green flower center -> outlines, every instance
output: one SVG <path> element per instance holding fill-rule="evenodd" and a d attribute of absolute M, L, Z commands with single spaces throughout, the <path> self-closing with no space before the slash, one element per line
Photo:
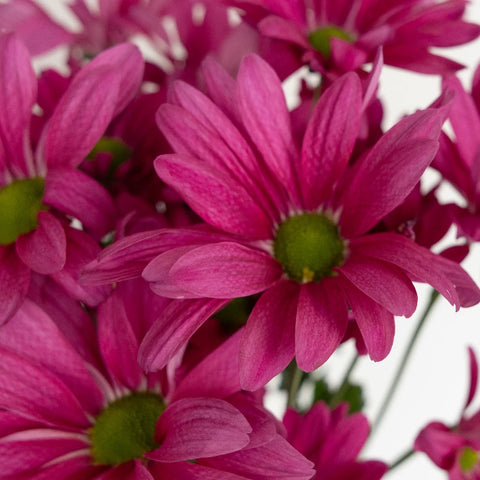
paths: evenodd
<path fill-rule="evenodd" d="M 147 392 L 141 393 L 137 392 L 117 400 L 112 403 L 98 416 L 90 433 L 91 445 L 91 451 L 95 464 L 104 465 L 118 465 L 136 458 L 141 458 L 144 454 L 155 449 L 159 446 L 155 441 L 155 428 L 157 420 L 165 408 L 163 401 L 159 395 Z"/>
<path fill-rule="evenodd" d="M 274 244 L 274 256 L 279 261 L 290 278 L 302 283 L 321 280 L 324 276 L 331 276 L 333 268 L 342 264 L 344 257 L 344 244 L 339 234 L 338 227 L 324 215 L 320 214 L 309 213 L 289 218 L 283 222 L 278 229 Z"/>
<path fill-rule="evenodd" d="M 313 31 L 309 34 L 308 39 L 313 48 L 321 52 L 324 58 L 328 59 L 330 55 L 331 50 L 331 46 L 330 39 L 333 37 L 339 38 L 347 41 L 352 43 L 353 39 L 349 34 L 343 30 L 335 26 L 327 26 Z"/>
<path fill-rule="evenodd" d="M 0 189 L 0 245 L 7 245 L 15 242 L 19 235 L 27 233 L 35 229 L 38 225 L 38 214 L 42 207 L 42 200 L 45 183 L 43 178 L 30 178 L 16 181 Z"/>
<path fill-rule="evenodd" d="M 468 473 L 472 471 L 476 466 L 478 462 L 479 458 L 479 453 L 470 447 L 467 446 L 462 449 L 459 461 L 461 469 L 463 473 Z"/>
<path fill-rule="evenodd" d="M 130 148 L 125 143 L 119 139 L 110 137 L 102 137 L 90 152 L 87 157 L 87 159 L 94 160 L 98 153 L 109 153 L 112 157 L 112 159 L 107 176 L 112 178 L 116 171 L 120 166 L 131 158 L 132 152 Z"/>

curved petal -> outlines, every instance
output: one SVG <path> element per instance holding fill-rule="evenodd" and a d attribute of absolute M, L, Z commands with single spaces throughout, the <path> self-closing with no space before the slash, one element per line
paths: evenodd
<path fill-rule="evenodd" d="M 0 246 L 0 304 L 2 307 L 0 310 L 0 326 L 10 319 L 22 304 L 27 294 L 30 285 L 31 271 L 17 256 L 14 246 L 8 246 L 4 247 Z"/>
<path fill-rule="evenodd" d="M 364 341 L 370 357 L 374 361 L 380 361 L 384 359 L 390 351 L 393 344 L 395 329 L 395 324 L 393 315 L 369 297 L 365 295 L 352 284 L 347 279 L 342 282 L 342 287 L 356 322 L 362 335 Z"/>
<path fill-rule="evenodd" d="M 312 371 L 324 363 L 334 352 L 345 335 L 348 321 L 348 310 L 343 293 L 332 280 L 327 279 L 319 283 L 310 282 L 301 286 L 298 302 L 295 331 L 295 347 L 297 366 L 304 371 Z"/>
<path fill-rule="evenodd" d="M 155 169 L 159 177 L 166 183 L 178 191 L 194 211 L 208 223 L 222 230 L 241 235 L 251 239 L 267 239 L 272 236 L 273 226 L 270 219 L 246 189 L 233 177 L 195 158 L 184 155 L 162 155 L 155 160 Z"/>
<path fill-rule="evenodd" d="M 352 253 L 344 265 L 338 268 L 346 278 L 365 294 L 381 305 L 394 315 L 403 315 L 407 317 L 411 316 L 415 311 L 417 304 L 417 296 L 416 291 L 411 281 L 403 271 L 394 265 L 382 262 L 375 259 Z"/>
<path fill-rule="evenodd" d="M 252 430 L 244 416 L 234 407 L 224 400 L 212 398 L 188 398 L 173 402 L 162 414 L 157 422 L 156 439 L 160 447 L 144 456 L 154 460 L 164 462 L 176 462 L 227 454 L 241 449 L 249 443 L 249 434 Z"/>
<path fill-rule="evenodd" d="M 240 383 L 243 389 L 253 391 L 262 387 L 277 374 L 283 370 L 293 358 L 295 351 L 295 322 L 299 287 L 296 283 L 282 280 L 263 294 L 257 302 L 251 313 L 246 325 L 240 345 Z"/>
<path fill-rule="evenodd" d="M 114 204 L 106 189 L 86 174 L 78 170 L 69 168 L 58 168 L 49 170 L 46 179 L 43 202 L 56 208 L 62 212 L 72 216 L 80 220 L 86 229 L 90 229 L 95 233 L 101 236 L 112 229 L 116 217 Z"/>
<path fill-rule="evenodd" d="M 273 285 L 283 274 L 281 265 L 267 253 L 232 242 L 225 242 L 202 246 L 191 250 L 176 261 L 170 270 L 170 280 L 180 287 L 195 294 L 212 298 L 230 298 L 243 297 L 264 291 Z"/>
<path fill-rule="evenodd" d="M 197 299 L 193 300 L 180 300 L 172 301 L 170 305 L 166 307 L 159 318 L 154 323 L 144 338 L 139 348 L 138 359 L 141 366 L 145 371 L 155 371 L 163 368 L 174 355 L 182 348 L 201 325 L 216 312 L 227 304 L 228 300 Z"/>
<path fill-rule="evenodd" d="M 358 134 L 362 103 L 362 87 L 357 74 L 351 73 L 342 77 L 323 93 L 316 105 L 308 124 L 302 147 L 302 155 L 299 174 L 306 208 L 315 210 L 332 191 L 332 186 L 341 175 L 349 161 Z"/>
<path fill-rule="evenodd" d="M 60 222 L 53 215 L 46 211 L 40 211 L 38 215 L 39 225 L 35 230 L 27 234 L 19 236 L 16 242 L 16 250 L 21 260 L 34 271 L 41 274 L 50 274 L 60 271 L 64 266 L 66 259 L 66 238 L 64 229 Z"/>

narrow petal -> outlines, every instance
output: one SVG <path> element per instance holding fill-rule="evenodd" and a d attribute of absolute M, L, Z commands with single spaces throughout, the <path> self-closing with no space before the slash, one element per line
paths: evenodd
<path fill-rule="evenodd" d="M 327 279 L 318 284 L 310 282 L 301 286 L 298 302 L 295 331 L 295 343 L 296 359 L 298 367 L 307 372 L 312 371 L 324 363 L 338 347 L 346 332 L 348 320 L 348 310 L 343 293 L 334 282 Z"/>
<path fill-rule="evenodd" d="M 343 208 L 340 222 L 342 234 L 348 238 L 359 235 L 367 231 L 403 201 L 414 187 L 438 150 L 438 139 L 441 127 L 445 118 L 445 108 L 436 109 L 428 109 L 424 111 L 420 111 L 403 119 L 386 133 L 376 144 L 367 155 L 361 158 L 355 165 L 350 180 L 343 188 L 343 198 L 339 203 Z"/>
<path fill-rule="evenodd" d="M 295 322 L 299 287 L 296 283 L 288 281 L 280 281 L 278 284 L 266 291 L 257 302 L 248 319 L 240 345 L 240 382 L 243 389 L 253 391 L 262 387 L 289 364 L 295 354 Z"/>
<path fill-rule="evenodd" d="M 215 456 L 230 453 L 241 449 L 249 443 L 249 435 L 251 428 L 244 416 L 226 401 L 213 398 L 189 398 L 179 400 L 171 404 L 162 414 L 157 424 L 156 438 L 161 447 L 146 455 L 147 458 L 163 462 L 175 462 Z"/>
<path fill-rule="evenodd" d="M 16 245 L 16 250 L 21 260 L 34 271 L 41 274 L 49 274 L 60 271 L 64 266 L 66 259 L 66 236 L 62 225 L 53 215 L 46 211 L 41 211 L 38 215 L 39 225 L 34 231 L 20 236 L 17 240 Z"/>
<path fill-rule="evenodd" d="M 390 351 L 393 344 L 395 329 L 394 316 L 383 307 L 364 294 L 348 281 L 343 281 L 342 287 L 352 312 L 363 338 L 370 357 L 374 361 L 380 361 L 384 359 Z"/>
<path fill-rule="evenodd" d="M 184 155 L 163 155 L 155 160 L 155 169 L 160 178 L 179 192 L 194 211 L 209 224 L 225 231 L 242 235 L 252 239 L 270 239 L 273 226 L 271 221 L 245 188 L 233 178 L 195 158 Z"/>
<path fill-rule="evenodd" d="M 101 66 L 82 75 L 74 80 L 59 102 L 46 128 L 43 154 L 49 167 L 71 166 L 76 167 L 87 155 L 104 133 L 113 116 L 115 109 L 120 87 L 120 80 L 117 74 L 106 66 Z"/>
<path fill-rule="evenodd" d="M 216 298 L 231 298 L 242 297 L 261 292 L 269 288 L 281 277 L 283 272 L 280 264 L 267 253 L 232 242 L 225 242 L 202 246 L 190 251 L 181 257 L 173 266 L 170 271 L 170 279 L 177 285 L 186 290 L 205 297 Z"/>
<path fill-rule="evenodd" d="M 95 233 L 99 235 L 105 234 L 113 227 L 113 223 L 116 217 L 114 204 L 110 196 L 103 186 L 81 171 L 69 168 L 58 168 L 49 171 L 46 179 L 45 192 L 43 200 L 45 204 L 53 206 L 62 212 L 72 216 L 80 220 L 86 229 L 90 229 Z"/>
<path fill-rule="evenodd" d="M 141 366 L 145 371 L 155 371 L 163 368 L 174 355 L 184 346 L 199 327 L 210 317 L 228 303 L 229 300 L 196 299 L 194 300 L 177 300 L 172 302 L 155 322 L 145 336 L 139 348 L 138 359 Z"/>
<path fill-rule="evenodd" d="M 0 140 L 12 166 L 18 168 L 20 174 L 28 175 L 32 173 L 25 164 L 24 151 L 24 140 L 32 113 L 32 108 L 36 100 L 37 92 L 37 80 L 31 64 L 30 56 L 28 50 L 15 34 L 3 34 L 0 39 Z"/>
<path fill-rule="evenodd" d="M 142 371 L 137 362 L 138 342 L 131 325 L 126 315 L 125 309 L 121 299 L 115 292 L 99 307 L 98 314 L 98 340 L 102 357 L 112 378 L 121 385 L 133 390 L 138 389 L 144 376 Z"/>
<path fill-rule="evenodd" d="M 247 55 L 243 60 L 238 73 L 237 86 L 237 98 L 241 117 L 246 128 L 255 145 L 260 152 L 268 168 L 284 187 L 293 197 L 293 201 L 297 200 L 298 194 L 298 188 L 293 167 L 298 161 L 299 155 L 293 137 L 285 97 L 280 80 L 274 70 L 263 60 L 258 55 Z"/>
<path fill-rule="evenodd" d="M 394 315 L 403 315 L 407 317 L 411 316 L 415 311 L 417 304 L 417 296 L 416 291 L 411 281 L 405 273 L 394 265 L 385 263 L 371 258 L 356 254 L 352 254 L 343 266 L 338 269 L 351 282 L 360 290 L 385 308 Z"/>
<path fill-rule="evenodd" d="M 18 258 L 14 246 L 0 247 L 0 304 L 2 307 L 0 310 L 0 325 L 9 320 L 22 304 L 28 291 L 31 273 L 29 268 Z"/>
<path fill-rule="evenodd" d="M 470 368 L 470 384 L 468 396 L 465 404 L 464 411 L 468 407 L 473 399 L 476 392 L 478 380 L 478 363 L 473 349 L 470 346 L 468 349 Z"/>
<path fill-rule="evenodd" d="M 362 100 L 362 90 L 359 77 L 352 73 L 344 76 L 323 93 L 314 109 L 303 140 L 300 172 L 300 179 L 306 207 L 312 209 L 318 207 L 331 191 L 332 186 L 342 173 L 349 161 L 358 134 Z"/>

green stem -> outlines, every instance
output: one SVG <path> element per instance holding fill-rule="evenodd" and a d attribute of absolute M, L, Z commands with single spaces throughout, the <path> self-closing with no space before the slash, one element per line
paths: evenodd
<path fill-rule="evenodd" d="M 410 450 L 400 457 L 395 461 L 391 464 L 388 471 L 390 472 L 412 456 L 415 452 L 416 453 L 414 450 Z"/>
<path fill-rule="evenodd" d="M 349 384 L 349 378 L 357 363 L 360 357 L 357 352 L 351 362 L 344 376 L 344 378 L 339 388 L 335 394 L 334 394 L 329 403 L 332 408 L 342 399 L 348 388 Z"/>
<path fill-rule="evenodd" d="M 296 403 L 298 391 L 301 385 L 303 376 L 303 371 L 301 370 L 295 365 L 295 369 L 292 376 L 288 391 L 288 397 L 287 406 L 294 408 L 296 407 Z"/>
<path fill-rule="evenodd" d="M 381 406 L 377 417 L 372 426 L 372 431 L 376 430 L 383 419 L 398 385 L 403 375 L 406 366 L 414 346 L 421 330 L 429 314 L 439 295 L 439 291 L 433 290 L 431 294 L 430 300 L 411 338 L 405 354 L 387 393 Z"/>

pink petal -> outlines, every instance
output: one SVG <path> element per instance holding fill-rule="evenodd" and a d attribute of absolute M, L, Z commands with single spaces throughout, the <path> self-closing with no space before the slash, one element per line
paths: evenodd
<path fill-rule="evenodd" d="M 228 303 L 228 300 L 197 299 L 195 300 L 183 300 L 173 301 L 164 311 L 145 336 L 140 346 L 138 354 L 138 359 L 140 364 L 145 371 L 154 371 L 163 368 L 174 355 L 184 346 L 199 327 L 210 317 Z"/>
<path fill-rule="evenodd" d="M 348 319 L 348 309 L 342 292 L 334 282 L 327 279 L 319 283 L 308 283 L 301 286 L 300 290 L 296 317 L 295 338 L 296 361 L 299 368 L 307 372 L 312 371 L 324 363 L 336 349 L 345 335 Z"/>
<path fill-rule="evenodd" d="M 417 296 L 416 291 L 411 281 L 405 273 L 400 269 L 391 264 L 386 263 L 354 253 L 352 253 L 343 266 L 337 269 L 352 283 L 360 290 L 369 297 L 381 305 L 394 315 L 403 315 L 407 317 L 411 316 L 415 311 L 417 304 Z"/>
<path fill-rule="evenodd" d="M 35 230 L 27 234 L 19 236 L 16 242 L 16 250 L 21 260 L 34 271 L 41 274 L 50 274 L 60 271 L 64 266 L 66 259 L 66 236 L 62 224 L 53 215 L 46 211 L 40 211 L 38 214 L 39 225 Z"/>
<path fill-rule="evenodd" d="M 56 208 L 62 212 L 80 220 L 86 229 L 90 229 L 97 235 L 102 236 L 110 230 L 116 217 L 115 207 L 110 196 L 103 186 L 81 171 L 69 168 L 57 168 L 49 170 L 46 180 L 43 202 Z"/>
<path fill-rule="evenodd" d="M 17 256 L 14 246 L 0 246 L 0 304 L 2 307 L 0 310 L 0 325 L 9 320 L 22 304 L 28 291 L 30 282 L 30 270 Z"/>
<path fill-rule="evenodd" d="M 98 308 L 98 340 L 102 357 L 112 378 L 121 385 L 133 390 L 138 389 L 144 376 L 142 371 L 137 362 L 138 343 L 129 320 L 126 315 L 125 309 L 122 301 L 118 294 L 114 293 Z"/>
<path fill-rule="evenodd" d="M 358 47 L 358 46 L 340 38 L 333 37 L 330 39 L 331 49 L 331 55 L 329 56 L 339 71 L 346 72 L 357 70 L 367 61 L 367 55 L 364 49 Z"/>
<path fill-rule="evenodd" d="M 260 153 L 268 168 L 281 183 L 298 204 L 298 189 L 293 165 L 297 164 L 299 155 L 293 137 L 285 97 L 280 80 L 274 70 L 263 60 L 259 56 L 251 54 L 245 57 L 242 62 L 238 73 L 237 86 L 237 97 L 240 114 L 244 124 L 250 136 Z"/>
<path fill-rule="evenodd" d="M 356 74 L 352 73 L 344 76 L 324 92 L 316 105 L 308 124 L 302 147 L 302 156 L 300 168 L 300 179 L 306 208 L 311 209 L 317 208 L 330 193 L 333 185 L 340 176 L 348 163 L 358 134 L 362 100 L 362 90 L 360 80 Z"/>
<path fill-rule="evenodd" d="M 465 405 L 464 410 L 469 406 L 474 397 L 477 388 L 478 378 L 478 363 L 473 349 L 469 346 L 468 350 L 470 366 L 470 385 L 467 400 Z"/>
<path fill-rule="evenodd" d="M 32 67 L 29 53 L 23 43 L 14 34 L 3 34 L 0 39 L 0 140 L 7 155 L 10 168 L 19 175 L 32 175 L 31 167 L 24 161 L 32 160 L 23 156 L 31 156 L 31 152 L 25 151 L 25 140 L 32 113 L 32 108 L 37 96 L 37 81 Z"/>
<path fill-rule="evenodd" d="M 311 47 L 306 37 L 301 28 L 296 23 L 274 15 L 266 17 L 259 22 L 258 27 L 259 30 L 263 35 L 277 39 L 293 43 L 306 49 L 310 49 Z"/>
<path fill-rule="evenodd" d="M 175 401 L 162 413 L 157 424 L 156 438 L 161 447 L 144 456 L 162 462 L 175 462 L 215 456 L 230 453 L 241 449 L 249 443 L 249 434 L 252 429 L 244 417 L 239 411 L 224 400 L 212 398 L 189 398 Z"/>
<path fill-rule="evenodd" d="M 355 165 L 349 182 L 343 188 L 343 199 L 339 202 L 343 209 L 340 222 L 342 234 L 348 238 L 359 235 L 367 231 L 402 202 L 414 187 L 438 150 L 438 138 L 445 116 L 445 107 L 438 109 L 428 109 L 424 111 L 420 111 L 403 119 L 386 133 L 375 145 L 366 156 L 362 157 Z"/>
<path fill-rule="evenodd" d="M 113 70 L 105 66 L 91 69 L 75 78 L 57 105 L 53 114 L 46 128 L 44 143 L 44 157 L 49 167 L 71 166 L 75 167 L 84 159 L 104 133 L 113 116 L 115 109 L 120 87 L 120 78 Z"/>
<path fill-rule="evenodd" d="M 228 232 L 236 233 L 251 239 L 265 239 L 271 237 L 273 226 L 271 221 L 255 200 L 246 189 L 231 176 L 228 176 L 220 170 L 214 168 L 195 158 L 184 155 L 163 155 L 155 160 L 155 169 L 160 178 L 179 192 L 192 209 L 208 223 L 215 227 Z"/>
<path fill-rule="evenodd" d="M 374 361 L 380 361 L 384 359 L 390 351 L 393 344 L 395 329 L 394 316 L 383 307 L 364 294 L 348 281 L 344 281 L 342 286 L 349 305 L 352 310 L 354 318 L 358 326 L 361 333 L 370 357 Z"/>
<path fill-rule="evenodd" d="M 243 389 L 253 391 L 264 386 L 268 381 L 283 370 L 293 358 L 295 351 L 295 321 L 299 288 L 298 284 L 288 281 L 280 281 L 273 287 L 269 289 L 260 297 L 251 313 L 246 325 L 240 346 L 240 383 Z"/>
<path fill-rule="evenodd" d="M 198 295 L 213 298 L 231 298 L 247 296 L 263 291 L 273 285 L 282 275 L 282 267 L 276 260 L 265 252 L 244 246 L 238 243 L 228 242 L 202 246 L 194 249 L 182 256 L 173 266 L 170 271 L 170 278 L 172 282 L 184 289 Z"/>
<path fill-rule="evenodd" d="M 187 374 L 176 387 L 172 400 L 184 397 L 208 397 L 212 396 L 220 398 L 225 398 L 241 390 L 240 389 L 238 370 L 239 346 L 242 331 L 238 331 L 224 342 L 191 370 Z"/>

